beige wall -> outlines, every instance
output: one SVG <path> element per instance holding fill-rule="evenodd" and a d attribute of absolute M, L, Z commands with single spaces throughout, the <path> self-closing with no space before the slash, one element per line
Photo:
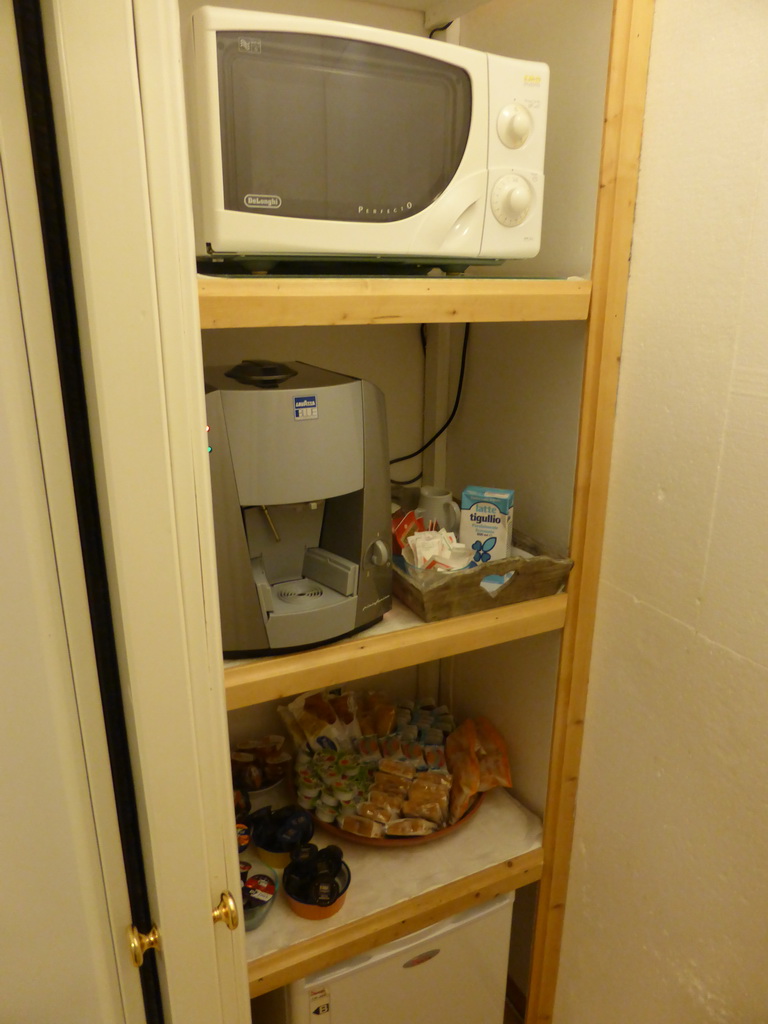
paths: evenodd
<path fill-rule="evenodd" d="M 768 539 L 768 9 L 764 1 L 657 0 L 657 6 L 604 561 L 556 1024 L 723 1024 L 765 1021 L 768 1003 Z"/>

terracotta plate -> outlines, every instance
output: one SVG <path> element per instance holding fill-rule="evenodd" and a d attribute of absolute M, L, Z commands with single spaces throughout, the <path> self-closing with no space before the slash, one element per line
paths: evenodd
<path fill-rule="evenodd" d="M 351 842 L 372 847 L 381 848 L 411 847 L 440 839 L 462 827 L 475 815 L 483 800 L 485 793 L 478 793 L 468 811 L 454 824 L 424 836 L 402 837 L 398 836 L 377 838 L 361 836 L 341 829 L 334 824 L 324 822 L 312 815 L 314 821 L 317 826 L 343 842 Z"/>

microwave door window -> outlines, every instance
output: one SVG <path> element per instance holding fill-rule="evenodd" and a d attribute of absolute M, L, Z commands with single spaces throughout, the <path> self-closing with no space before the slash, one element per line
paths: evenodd
<path fill-rule="evenodd" d="M 279 33 L 218 33 L 224 199 L 226 209 L 322 220 L 351 221 L 396 221 L 426 209 L 452 180 L 461 161 L 469 132 L 471 85 L 466 71 L 451 64 L 388 47 L 328 37 Z"/>

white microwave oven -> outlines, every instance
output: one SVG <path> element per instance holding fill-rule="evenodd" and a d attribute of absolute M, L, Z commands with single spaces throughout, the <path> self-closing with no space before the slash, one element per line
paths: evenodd
<path fill-rule="evenodd" d="M 356 25 L 273 13 L 206 7 L 193 13 L 190 60 L 187 75 L 197 257 L 210 262 L 255 255 L 273 263 L 293 259 L 376 259 L 446 266 L 535 256 L 540 246 L 549 70 L 546 64 L 499 56 L 420 37 Z"/>

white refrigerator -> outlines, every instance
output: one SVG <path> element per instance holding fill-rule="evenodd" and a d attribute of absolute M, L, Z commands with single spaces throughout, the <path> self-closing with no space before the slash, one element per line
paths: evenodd
<path fill-rule="evenodd" d="M 442 1024 L 499 1024 L 503 1023 L 509 943 L 514 894 L 507 894 L 457 915 L 428 928 L 294 983 L 286 990 L 287 1024 L 413 1024 L 420 1020 L 438 1021 Z"/>

